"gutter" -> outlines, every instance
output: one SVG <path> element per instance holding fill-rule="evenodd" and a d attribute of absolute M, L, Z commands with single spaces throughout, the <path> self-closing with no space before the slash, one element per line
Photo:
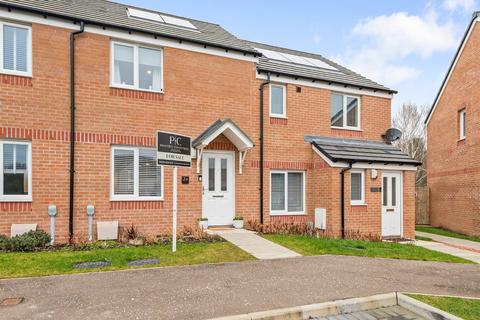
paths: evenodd
<path fill-rule="evenodd" d="M 71 243 L 73 241 L 74 227 L 74 207 L 75 161 L 75 41 L 75 36 L 80 34 L 84 32 L 84 21 L 80 21 L 80 30 L 76 31 L 70 33 L 70 177 L 69 200 L 69 239 Z"/>
<path fill-rule="evenodd" d="M 260 97 L 259 101 L 260 107 L 260 139 L 259 137 L 260 143 L 260 189 L 259 187 L 260 193 L 260 223 L 263 224 L 264 220 L 264 89 L 265 85 L 270 84 L 270 72 L 267 75 L 267 81 L 261 83 L 259 90 L 260 92 Z"/>
<path fill-rule="evenodd" d="M 348 168 L 344 168 L 340 171 L 341 179 L 341 238 L 344 239 L 345 237 L 345 172 L 346 172 L 352 169 L 352 166 L 354 162 L 352 161 L 353 162 L 349 162 L 349 166 Z"/>
<path fill-rule="evenodd" d="M 207 41 L 201 41 L 179 36 L 174 36 L 162 33 L 152 32 L 137 28 L 133 27 L 126 27 L 122 25 L 113 24 L 109 23 L 104 23 L 93 20 L 85 19 L 80 20 L 86 24 L 99 26 L 104 28 L 109 27 L 118 29 L 129 32 L 137 32 L 145 34 L 153 35 L 155 37 L 161 37 L 176 40 L 189 42 L 199 44 L 206 46 L 210 46 L 220 48 L 226 50 L 233 50 L 244 53 L 244 55 L 251 54 L 255 57 L 263 56 L 258 52 L 225 45 L 217 44 Z M 0 6 L 6 7 L 9 11 L 13 8 L 14 9 L 21 10 L 42 15 L 46 18 L 50 16 L 62 19 L 77 21 L 79 20 L 79 18 L 63 14 L 56 13 L 38 9 L 36 9 L 25 6 L 10 4 L 0 3 Z"/>

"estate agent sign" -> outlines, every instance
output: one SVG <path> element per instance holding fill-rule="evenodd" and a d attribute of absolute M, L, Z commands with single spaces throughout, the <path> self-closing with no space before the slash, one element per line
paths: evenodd
<path fill-rule="evenodd" d="M 176 166 L 189 167 L 191 166 L 191 138 L 189 137 L 171 133 L 157 131 L 157 157 L 158 165 Z"/>

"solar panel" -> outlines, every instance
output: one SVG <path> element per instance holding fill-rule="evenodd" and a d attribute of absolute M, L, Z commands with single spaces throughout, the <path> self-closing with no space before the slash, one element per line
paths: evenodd
<path fill-rule="evenodd" d="M 194 29 L 196 29 L 196 28 L 190 21 L 183 19 L 175 17 L 163 15 L 161 15 L 161 16 L 165 22 L 165 23 L 183 27 Z"/>
<path fill-rule="evenodd" d="M 181 27 L 193 29 L 197 29 L 190 21 L 183 19 L 175 17 L 165 15 L 161 15 L 157 13 L 137 9 L 133 8 L 128 8 L 127 13 L 129 17 L 163 23 Z"/>
<path fill-rule="evenodd" d="M 302 56 L 285 53 L 261 48 L 254 48 L 263 54 L 266 58 L 276 60 L 304 65 L 312 67 L 316 67 L 333 70 L 339 70 L 334 67 L 320 60 Z"/>

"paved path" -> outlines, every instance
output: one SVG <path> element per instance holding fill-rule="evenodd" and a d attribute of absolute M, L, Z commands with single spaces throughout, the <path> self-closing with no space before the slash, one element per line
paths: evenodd
<path fill-rule="evenodd" d="M 477 243 L 471 241 L 442 236 L 435 235 L 435 234 L 420 232 L 417 231 L 414 233 L 418 236 L 426 237 L 430 238 L 435 241 L 427 241 L 419 240 L 415 242 L 416 245 L 421 246 L 428 249 L 437 251 L 445 253 L 473 261 L 480 264 L 480 245 L 478 252 L 476 249 Z"/>
<path fill-rule="evenodd" d="M 406 309 L 399 306 L 392 306 L 390 307 L 380 308 L 371 310 L 351 313 L 343 315 L 330 316 L 326 317 L 314 318 L 314 320 L 428 320 Z"/>
<path fill-rule="evenodd" d="M 258 259 L 264 260 L 267 259 L 292 258 L 301 256 L 301 255 L 289 249 L 265 239 L 253 232 L 243 229 L 214 229 L 208 231 L 220 236 L 245 251 L 249 253 Z"/>
<path fill-rule="evenodd" d="M 244 262 L 180 267 L 158 268 L 25 279 L 0 280 L 0 300 L 7 297 L 25 297 L 25 302 L 17 306 L 0 308 L 0 320 L 18 319 L 67 319 L 71 320 L 106 319 L 202 319 L 303 305 L 348 298 L 400 291 L 480 297 L 480 265 L 426 262 L 339 256 L 318 256 L 288 259 L 248 261 Z"/>

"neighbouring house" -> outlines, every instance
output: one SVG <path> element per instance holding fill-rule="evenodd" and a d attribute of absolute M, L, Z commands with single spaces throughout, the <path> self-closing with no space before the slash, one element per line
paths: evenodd
<path fill-rule="evenodd" d="M 383 136 L 391 123 L 391 99 L 395 92 L 318 55 L 240 40 L 218 25 L 102 0 L 41 1 L 33 0 L 0 0 L 0 164 L 0 234 L 10 234 L 12 225 L 34 224 L 46 231 L 50 229 L 49 205 L 55 205 L 57 210 L 55 226 L 57 241 L 84 239 L 88 232 L 87 206 L 93 212 L 94 230 L 97 222 L 115 221 L 121 226 L 136 225 L 141 232 L 156 234 L 172 231 L 172 169 L 156 166 L 156 130 L 192 136 L 192 168 L 179 168 L 178 199 L 178 226 L 193 226 L 200 217 L 208 218 L 209 226 L 231 225 L 235 215 L 266 224 L 309 222 L 335 236 L 350 233 L 389 237 L 414 237 L 414 182 L 417 163 L 385 141 Z"/>
<path fill-rule="evenodd" d="M 459 47 L 436 97 L 426 121 L 428 134 L 427 138 L 428 144 L 427 156 L 428 178 L 428 183 L 430 194 L 430 223 L 434 226 L 446 228 L 458 232 L 471 235 L 480 235 L 480 12 L 475 12 Z"/>

